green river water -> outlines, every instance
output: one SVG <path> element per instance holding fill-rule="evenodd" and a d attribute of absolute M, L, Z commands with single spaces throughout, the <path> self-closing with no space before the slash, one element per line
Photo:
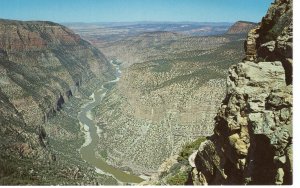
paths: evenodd
<path fill-rule="evenodd" d="M 81 158 L 86 161 L 106 174 L 112 176 L 120 182 L 125 183 L 139 183 L 144 180 L 138 176 L 131 174 L 125 172 L 120 169 L 114 167 L 107 164 L 105 160 L 100 158 L 96 156 L 95 152 L 97 151 L 97 144 L 100 140 L 94 120 L 90 119 L 87 115 L 92 109 L 100 104 L 103 98 L 106 95 L 107 89 L 103 86 L 108 83 L 118 82 L 120 74 L 119 68 L 120 67 L 116 66 L 117 70 L 117 79 L 109 82 L 104 83 L 99 90 L 95 91 L 93 95 L 94 100 L 89 102 L 83 106 L 82 106 L 81 110 L 78 114 L 78 119 L 82 125 L 87 125 L 91 140 L 89 144 L 83 146 L 80 150 Z"/>

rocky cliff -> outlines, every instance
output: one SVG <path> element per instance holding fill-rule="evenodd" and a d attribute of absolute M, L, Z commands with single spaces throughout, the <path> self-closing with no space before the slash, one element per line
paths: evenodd
<path fill-rule="evenodd" d="M 63 114 L 63 107 L 67 101 L 71 100 L 73 95 L 79 96 L 90 95 L 94 88 L 97 84 L 113 77 L 113 69 L 106 59 L 99 51 L 70 30 L 64 26 L 50 22 L 26 22 L 7 20 L 0 20 L 0 132 L 0 184 L 27 184 L 24 179 L 29 176 L 31 171 L 27 168 L 32 168 L 38 171 L 51 161 L 55 161 L 59 158 L 52 151 L 56 149 L 51 141 L 59 141 L 65 140 L 61 143 L 65 143 L 69 138 L 80 139 L 80 133 L 79 126 L 74 120 L 67 122 L 70 118 L 70 114 L 52 124 L 48 122 L 55 117 L 60 117 L 59 114 Z M 46 182 L 46 180 L 41 178 L 43 174 L 38 178 L 29 182 Z M 69 130 L 62 127 L 61 122 L 72 125 Z M 39 168 L 35 169 L 35 163 L 39 163 Z M 50 168 L 45 171 L 51 171 Z"/>
<path fill-rule="evenodd" d="M 275 184 L 279 185 L 292 183 L 293 162 L 292 153 L 292 140 L 293 136 L 292 129 L 292 51 L 293 36 L 292 29 L 292 0 L 276 0 L 271 6 L 259 26 L 249 32 L 245 45 L 246 57 L 243 62 L 233 66 L 229 69 L 229 74 L 227 78 L 227 92 L 226 97 L 223 101 L 215 120 L 214 135 L 200 145 L 199 149 L 192 154 L 189 159 L 192 168 L 188 182 L 197 185 L 210 184 Z"/>

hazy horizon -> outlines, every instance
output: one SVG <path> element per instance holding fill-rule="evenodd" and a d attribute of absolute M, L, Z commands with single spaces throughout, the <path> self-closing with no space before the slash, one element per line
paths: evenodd
<path fill-rule="evenodd" d="M 195 0 L 162 0 L 129 0 L 125 1 L 121 0 L 91 0 L 87 1 L 81 0 L 66 0 L 62 1 L 58 0 L 32 0 L 28 1 L 20 0 L 11 0 L 9 1 L 0 1 L 0 18 L 4 19 L 8 19 L 28 21 L 49 21 L 61 23 L 93 23 L 138 22 L 217 22 L 232 23 L 240 20 L 254 22 L 260 22 L 266 11 L 273 0 L 242 0 L 228 0 L 224 1 L 220 0 L 207 0 L 203 1 Z"/>

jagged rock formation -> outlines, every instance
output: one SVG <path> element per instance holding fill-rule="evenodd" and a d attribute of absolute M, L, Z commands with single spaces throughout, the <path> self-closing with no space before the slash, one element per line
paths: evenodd
<path fill-rule="evenodd" d="M 250 30 L 255 28 L 257 25 L 256 23 L 252 22 L 243 21 L 239 21 L 235 23 L 228 29 L 227 34 L 247 34 Z"/>
<path fill-rule="evenodd" d="M 53 137 L 57 140 L 79 139 L 80 134 L 79 125 L 73 120 L 69 123 L 79 127 L 70 131 L 58 126 L 61 122 L 56 122 L 55 125 L 46 125 L 50 119 L 60 112 L 67 101 L 71 100 L 72 95 L 78 95 L 80 90 L 84 89 L 83 94 L 89 95 L 97 83 L 113 78 L 113 69 L 103 55 L 99 51 L 70 30 L 64 26 L 50 22 L 26 22 L 7 20 L 0 20 L 0 131 L 0 184 L 19 183 L 23 184 L 21 178 L 13 180 L 8 180 L 10 176 L 19 176 L 25 178 L 30 173 L 25 169 L 31 165 L 34 169 L 36 163 L 40 164 L 58 160 L 56 156 L 52 153 L 53 147 L 49 142 Z M 40 177 L 32 182 L 47 182 Z M 60 138 L 56 133 L 65 132 Z M 71 117 L 66 116 L 63 122 Z M 55 132 L 52 138 L 48 135 Z M 17 174 L 22 172 L 24 175 Z"/>
<path fill-rule="evenodd" d="M 293 37 L 292 33 L 293 25 L 292 19 L 293 15 L 292 8 L 292 1 L 275 1 L 275 4 L 270 7 L 266 16 L 262 20 L 260 27 L 251 31 L 245 44 L 246 60 L 257 61 L 273 61 L 278 60 L 282 62 L 286 73 L 286 81 L 288 85 L 292 83 L 292 44 Z"/>
<path fill-rule="evenodd" d="M 259 26 L 249 32 L 247 40 L 245 44 L 246 52 L 246 58 L 243 62 L 233 66 L 229 69 L 229 75 L 227 79 L 227 94 L 215 119 L 215 124 L 214 135 L 200 145 L 199 149 L 192 155 L 190 164 L 193 168 L 190 174 L 190 179 L 188 183 L 199 185 L 204 184 L 275 184 L 279 185 L 292 183 L 292 166 L 293 162 L 292 155 L 292 64 L 292 44 L 293 40 L 292 25 L 292 0 L 276 0 L 271 6 Z"/>

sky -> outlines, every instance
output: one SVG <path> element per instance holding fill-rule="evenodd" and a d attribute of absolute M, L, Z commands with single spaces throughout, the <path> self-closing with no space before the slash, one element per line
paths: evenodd
<path fill-rule="evenodd" d="M 66 22 L 123 22 L 146 21 L 175 21 L 210 22 L 234 22 L 239 20 L 248 21 L 259 22 L 264 15 L 273 0 L 0 0 L 0 18 L 6 19 L 25 20 L 44 20 L 57 22 L 61 23 Z"/>

